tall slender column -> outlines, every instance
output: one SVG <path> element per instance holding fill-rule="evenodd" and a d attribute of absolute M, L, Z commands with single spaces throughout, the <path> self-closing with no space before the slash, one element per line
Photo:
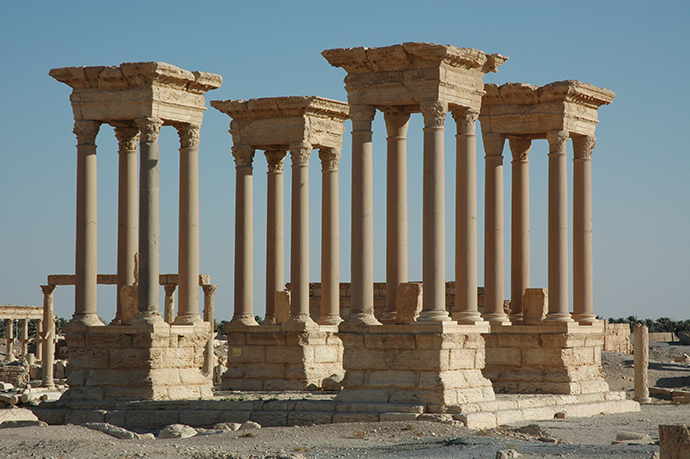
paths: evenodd
<path fill-rule="evenodd" d="M 258 325 L 253 315 L 253 184 L 252 165 L 255 149 L 247 145 L 234 145 L 231 150 L 235 159 L 236 171 L 236 204 L 235 227 L 235 270 L 234 283 L 235 287 L 234 300 L 234 312 L 232 323 L 251 326 Z"/>
<path fill-rule="evenodd" d="M 5 319 L 6 356 L 6 361 L 11 362 L 15 360 L 14 352 L 13 351 L 14 336 L 13 319 Z"/>
<path fill-rule="evenodd" d="M 568 264 L 567 185 L 567 158 L 566 149 L 568 137 L 568 131 L 562 130 L 554 130 L 547 133 L 547 139 L 549 143 L 549 179 L 548 202 L 548 270 L 549 310 L 545 320 L 560 322 L 573 322 L 569 311 L 568 298 L 569 268 Z"/>
<path fill-rule="evenodd" d="M 530 227 L 529 220 L 530 216 L 529 201 L 529 164 L 528 157 L 532 142 L 528 139 L 510 138 L 509 143 L 513 159 L 512 166 L 511 247 L 511 313 L 510 318 L 512 323 L 522 323 L 523 315 L 522 310 L 522 298 L 530 283 Z"/>
<path fill-rule="evenodd" d="M 398 285 L 408 281 L 408 226 L 407 203 L 407 140 L 406 135 L 409 124 L 410 113 L 389 111 L 384 113 L 387 132 L 387 198 L 386 221 L 386 304 L 382 322 L 387 323 L 396 323 L 397 295 Z"/>
<path fill-rule="evenodd" d="M 321 148 L 319 154 L 322 164 L 322 236 L 321 277 L 321 310 L 318 323 L 322 325 L 337 325 L 341 322 L 340 311 L 339 260 L 339 214 L 338 173 L 338 164 L 342 153 L 336 149 Z"/>
<path fill-rule="evenodd" d="M 77 167 L 77 220 L 76 243 L 75 283 L 75 310 L 73 318 L 87 325 L 103 325 L 97 315 L 97 161 L 95 140 L 101 123 L 96 121 L 76 120 L 74 126 L 74 131 L 78 141 L 77 150 L 78 154 Z"/>
<path fill-rule="evenodd" d="M 159 293 L 159 241 L 160 231 L 159 208 L 159 153 L 158 140 L 160 129 L 163 123 L 161 119 L 149 117 L 135 119 L 141 132 L 140 147 L 141 151 L 140 159 L 139 234 L 139 266 L 138 289 L 139 318 L 155 321 L 161 320 L 158 301 Z"/>
<path fill-rule="evenodd" d="M 179 239 L 178 262 L 178 310 L 175 324 L 193 324 L 202 320 L 199 311 L 199 180 L 199 166 L 198 161 L 200 124 L 183 124 L 176 127 L 178 131 L 180 142 L 180 178 L 179 201 Z"/>
<path fill-rule="evenodd" d="M 373 296 L 373 156 L 371 125 L 376 113 L 376 108 L 366 105 L 351 105 L 350 110 L 350 118 L 352 122 L 352 221 L 351 235 L 352 239 L 351 250 L 351 313 L 344 325 L 379 325 L 378 320 L 374 317 Z"/>
<path fill-rule="evenodd" d="M 456 143 L 456 231 L 455 274 L 455 303 L 452 318 L 462 324 L 476 324 L 483 321 L 478 310 L 477 297 L 478 252 L 477 241 L 477 188 L 476 165 L 476 138 L 475 129 L 478 116 L 477 111 L 469 109 L 452 111 L 457 128 Z"/>
<path fill-rule="evenodd" d="M 163 286 L 165 291 L 164 310 L 164 319 L 166 323 L 172 324 L 175 319 L 175 300 L 177 284 L 164 284 Z"/>
<path fill-rule="evenodd" d="M 503 213 L 504 209 L 503 194 L 503 158 L 502 154 L 505 138 L 502 134 L 493 134 L 485 133 L 483 139 L 485 154 L 485 259 L 484 318 L 493 325 L 508 324 L 508 318 L 504 311 L 504 224 Z"/>
<path fill-rule="evenodd" d="M 28 350 L 28 343 L 29 339 L 28 332 L 28 326 L 29 320 L 27 319 L 23 319 L 21 320 L 22 328 L 22 335 L 21 339 L 22 345 L 22 355 L 25 359 L 27 358 Z"/>
<path fill-rule="evenodd" d="M 287 152 L 283 150 L 269 150 L 264 152 L 268 163 L 267 182 L 267 236 L 266 259 L 266 314 L 262 325 L 275 325 L 275 307 L 276 293 L 284 290 L 284 239 L 285 235 L 284 216 L 284 160 Z"/>
<path fill-rule="evenodd" d="M 118 224 L 117 269 L 117 293 L 116 312 L 114 324 L 120 323 L 122 313 L 121 290 L 124 286 L 134 285 L 136 281 L 135 264 L 135 259 L 137 251 L 137 216 L 138 212 L 137 201 L 137 143 L 139 139 L 139 130 L 135 127 L 115 127 L 115 134 L 119 143 L 119 170 L 118 193 Z"/>
<path fill-rule="evenodd" d="M 448 106 L 445 101 L 433 101 L 421 102 L 420 107 L 424 120 L 423 185 L 423 284 L 424 290 L 422 311 L 419 317 L 418 321 L 441 321 L 450 320 L 446 307 L 445 252 L 445 189 L 444 166 L 444 127 Z"/>
<path fill-rule="evenodd" d="M 310 316 L 309 305 L 309 183 L 308 179 L 309 167 L 309 160 L 312 149 L 312 145 L 306 142 L 296 142 L 290 144 L 290 153 L 292 164 L 292 182 L 291 233 L 290 263 L 291 303 L 291 312 L 289 320 L 285 323 L 284 327 L 315 325 Z"/>
<path fill-rule="evenodd" d="M 48 388 L 54 388 L 55 386 L 53 379 L 53 371 L 55 347 L 55 318 L 53 312 L 53 293 L 57 286 L 53 285 L 41 285 L 44 297 L 43 306 L 43 327 L 42 338 L 43 342 L 42 379 L 42 386 Z"/>
<path fill-rule="evenodd" d="M 573 318 L 581 324 L 592 324 L 596 322 L 596 316 L 593 311 L 593 282 L 592 227 L 591 167 L 591 157 L 596 139 L 592 136 L 573 137 L 574 155 L 573 236 L 573 291 L 574 295 Z"/>
<path fill-rule="evenodd" d="M 42 335 L 43 331 L 43 319 L 36 319 L 36 336 L 35 340 L 36 344 L 35 356 L 37 361 L 42 361 L 43 355 L 43 339 Z"/>
<path fill-rule="evenodd" d="M 204 296 L 204 315 L 203 320 L 209 323 L 211 328 L 211 335 L 205 346 L 204 355 L 204 361 L 202 371 L 211 378 L 213 377 L 213 371 L 215 364 L 214 343 L 214 339 L 216 335 L 215 330 L 214 305 L 214 293 L 218 285 L 202 285 Z"/>

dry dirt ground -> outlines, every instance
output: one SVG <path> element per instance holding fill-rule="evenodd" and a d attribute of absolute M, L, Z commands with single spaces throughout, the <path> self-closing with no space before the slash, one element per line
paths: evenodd
<path fill-rule="evenodd" d="M 516 424 L 486 431 L 473 431 L 457 425 L 421 421 L 409 422 L 336 424 L 305 427 L 264 428 L 256 430 L 202 434 L 190 438 L 121 440 L 81 426 L 20 427 L 0 429 L 0 458 L 159 458 L 224 459 L 247 458 L 401 458 L 496 458 L 499 451 L 513 449 L 525 458 L 554 458 L 558 457 L 581 458 L 653 458 L 659 447 L 655 445 L 610 445 L 620 430 L 650 435 L 652 442 L 658 439 L 658 424 L 690 423 L 690 405 L 674 405 L 664 400 L 642 406 L 642 412 L 554 420 Z M 649 383 L 667 387 L 687 387 L 690 383 L 690 366 L 674 362 L 674 357 L 690 352 L 690 348 L 654 343 L 650 351 Z M 633 381 L 632 356 L 605 352 L 602 363 L 612 390 L 627 390 L 632 397 Z"/>

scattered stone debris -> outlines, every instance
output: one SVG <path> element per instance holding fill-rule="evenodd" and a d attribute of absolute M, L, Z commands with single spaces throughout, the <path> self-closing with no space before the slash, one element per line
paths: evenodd
<path fill-rule="evenodd" d="M 615 439 L 612 443 L 612 445 L 627 444 L 652 444 L 654 443 L 651 437 L 646 434 L 628 431 L 618 431 Z"/>
<path fill-rule="evenodd" d="M 230 422 L 232 423 L 219 423 L 214 425 L 212 429 L 214 430 L 227 431 L 238 431 L 242 424 L 238 423 L 234 423 Z"/>
<path fill-rule="evenodd" d="M 260 424 L 253 421 L 245 421 L 238 429 L 236 429 L 241 431 L 245 430 L 260 429 L 262 426 Z"/>
<path fill-rule="evenodd" d="M 174 424 L 165 427 L 159 432 L 158 438 L 185 438 L 192 437 L 197 435 L 197 430 L 189 426 L 182 424 Z"/>
<path fill-rule="evenodd" d="M 0 423 L 0 429 L 4 428 L 27 427 L 37 426 L 44 427 L 49 425 L 42 421 L 38 420 L 11 420 Z"/>
<path fill-rule="evenodd" d="M 501 450 L 497 452 L 496 459 L 513 459 L 518 458 L 520 457 L 520 453 L 513 449 L 509 449 L 507 450 Z"/>

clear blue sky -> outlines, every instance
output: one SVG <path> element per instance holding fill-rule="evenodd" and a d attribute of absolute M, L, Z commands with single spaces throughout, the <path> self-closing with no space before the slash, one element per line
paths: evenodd
<path fill-rule="evenodd" d="M 690 41 L 690 3 L 683 1 L 502 1 L 475 2 L 279 1 L 166 1 L 0 1 L 0 304 L 42 304 L 40 286 L 49 274 L 74 273 L 76 153 L 69 96 L 71 89 L 47 76 L 50 68 L 87 65 L 118 65 L 123 62 L 164 61 L 187 69 L 218 73 L 224 77 L 223 87 L 207 94 L 207 101 L 289 95 L 317 95 L 346 101 L 343 70 L 332 68 L 319 53 L 327 48 L 364 46 L 375 47 L 410 41 L 425 41 L 479 49 L 511 57 L 498 73 L 486 76 L 485 82 L 523 82 L 540 85 L 559 80 L 575 79 L 613 90 L 617 96 L 612 105 L 601 108 L 593 166 L 595 294 L 595 312 L 604 317 L 689 318 L 690 248 L 690 149 L 688 145 L 690 94 L 688 48 Z M 209 107 L 201 133 L 201 270 L 217 282 L 216 318 L 229 319 L 233 311 L 234 170 L 227 116 Z M 99 273 L 115 273 L 116 235 L 117 146 L 111 127 L 103 126 L 97 140 L 99 155 Z M 177 271 L 177 224 L 178 138 L 173 128 L 164 128 L 161 137 L 161 271 L 167 273 Z M 537 141 L 531 152 L 532 287 L 546 287 L 546 142 Z M 421 120 L 419 115 L 412 118 L 409 134 L 410 234 L 410 280 L 421 280 Z M 258 154 L 255 163 L 255 313 L 264 314 L 265 200 L 265 160 Z M 374 124 L 376 195 L 376 280 L 384 281 L 385 130 L 380 113 Z M 350 126 L 347 122 L 341 164 L 341 279 L 349 282 L 350 198 Z M 314 154 L 311 171 L 311 281 L 319 281 L 320 164 Z M 447 279 L 453 279 L 453 121 L 447 120 Z M 56 314 L 69 318 L 73 311 L 73 287 L 60 287 L 56 292 Z M 99 315 L 109 321 L 114 315 L 115 288 L 99 287 Z M 480 255 L 483 259 L 483 149 L 478 138 Z M 509 190 L 510 166 L 506 160 L 505 189 Z M 509 206 L 506 206 L 506 235 L 510 234 Z"/>

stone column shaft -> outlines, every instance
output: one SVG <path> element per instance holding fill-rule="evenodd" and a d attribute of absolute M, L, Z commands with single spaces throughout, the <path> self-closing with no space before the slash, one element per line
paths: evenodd
<path fill-rule="evenodd" d="M 11 362 L 15 360 L 15 357 L 13 351 L 14 334 L 13 323 L 13 319 L 5 319 L 6 349 L 6 361 Z"/>
<path fill-rule="evenodd" d="M 216 334 L 215 329 L 214 306 L 214 293 L 218 285 L 203 285 L 204 299 L 204 321 L 210 323 L 211 331 L 211 335 L 205 346 L 204 355 L 204 361 L 202 371 L 211 378 L 213 377 L 213 371 L 215 364 L 214 341 Z"/>
<path fill-rule="evenodd" d="M 568 137 L 568 131 L 548 131 L 547 136 L 550 150 L 549 157 L 548 223 L 548 277 L 549 299 L 549 311 L 545 320 L 561 322 L 571 322 L 568 301 L 569 270 L 568 261 L 568 228 L 567 221 L 568 217 L 567 200 L 567 158 L 566 149 Z"/>
<path fill-rule="evenodd" d="M 75 121 L 74 130 L 78 141 L 77 150 L 78 154 L 77 165 L 77 206 L 76 215 L 77 219 L 76 242 L 75 284 L 75 306 L 74 319 L 87 324 L 101 324 L 97 314 L 97 161 L 95 141 L 101 122 L 82 120 Z"/>
<path fill-rule="evenodd" d="M 340 313 L 339 256 L 339 204 L 338 181 L 338 163 L 342 153 L 334 149 L 326 149 L 322 148 L 319 153 L 322 164 L 322 245 L 321 268 L 321 309 L 318 323 L 322 325 L 337 325 L 341 322 Z"/>
<path fill-rule="evenodd" d="M 21 320 L 22 328 L 22 336 L 21 340 L 22 344 L 22 354 L 24 358 L 27 358 L 28 352 L 28 346 L 29 336 L 28 323 L 29 319 L 23 319 Z"/>
<path fill-rule="evenodd" d="M 43 339 L 42 335 L 43 331 L 43 319 L 36 319 L 36 348 L 35 355 L 37 361 L 42 361 L 43 357 Z"/>
<path fill-rule="evenodd" d="M 275 311 L 276 293 L 284 290 L 284 271 L 285 267 L 284 252 L 285 227 L 284 218 L 284 160 L 287 152 L 281 150 L 273 150 L 264 152 L 268 163 L 267 182 L 267 237 L 266 260 L 266 314 L 262 325 L 275 325 Z"/>
<path fill-rule="evenodd" d="M 503 172 L 503 158 L 502 154 L 505 138 L 502 134 L 487 134 L 483 135 L 485 154 L 485 257 L 484 318 L 494 324 L 508 324 L 508 318 L 504 311 L 504 231 Z"/>
<path fill-rule="evenodd" d="M 136 265 L 135 259 L 138 245 L 137 234 L 138 223 L 137 218 L 138 213 L 137 198 L 137 143 L 139 139 L 139 130 L 134 127 L 115 127 L 115 134 L 119 142 L 119 165 L 118 198 L 117 286 L 117 308 L 114 322 L 119 323 L 122 312 L 121 287 L 135 285 L 137 273 L 135 273 Z"/>
<path fill-rule="evenodd" d="M 137 124 L 141 132 L 139 218 L 139 269 L 138 292 L 139 317 L 150 320 L 160 319 L 159 297 L 159 252 L 160 230 L 159 207 L 159 156 L 158 137 L 163 121 L 159 119 L 147 117 L 136 119 Z"/>
<path fill-rule="evenodd" d="M 450 320 L 445 304 L 446 293 L 445 270 L 445 190 L 444 167 L 444 125 L 448 107 L 446 102 L 440 101 L 422 102 L 420 107 L 424 118 L 423 200 L 423 306 L 418 321 L 441 321 Z"/>
<path fill-rule="evenodd" d="M 382 322 L 389 323 L 395 323 L 396 317 L 398 285 L 408 281 L 408 224 L 407 201 L 407 140 L 406 135 L 409 124 L 410 113 L 386 112 L 384 116 L 387 130 L 387 177 L 386 242 L 386 306 Z"/>
<path fill-rule="evenodd" d="M 178 283 L 179 287 L 177 316 L 175 320 L 175 324 L 191 324 L 201 321 L 199 310 L 199 266 L 200 262 L 199 247 L 199 164 L 198 160 L 199 148 L 199 136 L 200 124 L 188 124 L 177 127 L 180 140 L 180 178 L 179 201 L 179 239 L 178 262 Z"/>
<path fill-rule="evenodd" d="M 55 348 L 55 319 L 53 311 L 53 293 L 57 286 L 53 285 L 41 285 L 44 297 L 43 306 L 43 329 L 42 337 L 43 343 L 42 378 L 42 386 L 48 388 L 54 388 L 53 371 Z"/>
<path fill-rule="evenodd" d="M 523 315 L 522 310 L 522 298 L 530 284 L 530 235 L 529 182 L 529 164 L 528 157 L 531 146 L 531 141 L 527 139 L 521 139 L 511 138 L 509 142 L 513 159 L 512 163 L 511 222 L 511 311 L 510 319 L 512 323 L 521 323 Z"/>
<path fill-rule="evenodd" d="M 164 284 L 163 286 L 165 291 L 164 312 L 164 319 L 166 323 L 171 324 L 175 321 L 175 300 L 177 284 Z"/>
<path fill-rule="evenodd" d="M 477 297 L 478 252 L 477 239 L 477 188 L 476 165 L 476 138 L 475 129 L 478 112 L 470 110 L 459 110 L 452 113 L 457 125 L 456 146 L 456 241 L 455 264 L 455 303 L 452 318 L 462 324 L 476 324 L 483 321 L 478 310 Z"/>
<path fill-rule="evenodd" d="M 640 403 L 645 403 L 650 402 L 648 384 L 648 371 L 649 349 L 649 340 L 647 327 L 638 323 L 634 328 L 634 400 Z"/>
<path fill-rule="evenodd" d="M 253 312 L 253 186 L 252 163 L 254 155 L 254 148 L 246 145 L 232 146 L 232 153 L 235 159 L 236 169 L 236 204 L 235 227 L 235 266 L 234 283 L 235 287 L 234 300 L 234 313 L 232 322 L 249 326 L 257 325 Z"/>
<path fill-rule="evenodd" d="M 376 111 L 374 107 L 363 105 L 352 105 L 350 109 L 350 118 L 352 122 L 352 223 L 351 235 L 352 239 L 351 250 L 351 312 L 345 325 L 374 325 L 379 323 L 374 316 L 373 299 L 373 163 L 372 134 L 371 127 Z"/>
<path fill-rule="evenodd" d="M 592 207 L 591 184 L 591 157 L 596 139 L 592 136 L 573 137 L 573 143 L 575 156 L 574 161 L 573 226 L 573 289 L 574 298 L 573 311 L 573 319 L 584 325 L 592 324 L 597 320 L 593 309 L 593 264 L 592 241 Z"/>

